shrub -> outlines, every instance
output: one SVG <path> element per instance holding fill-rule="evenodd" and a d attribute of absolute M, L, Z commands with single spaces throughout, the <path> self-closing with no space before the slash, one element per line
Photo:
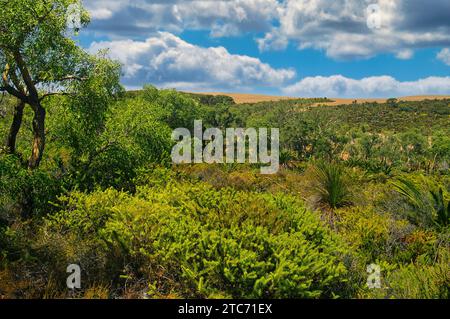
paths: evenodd
<path fill-rule="evenodd" d="M 34 171 L 30 171 L 22 167 L 20 161 L 16 156 L 8 155 L 6 156 L 0 155 L 0 225 L 3 223 L 9 223 L 24 217 L 42 216 L 50 212 L 51 208 L 49 203 L 56 200 L 57 196 L 62 193 L 64 185 L 64 181 L 61 177 L 40 169 Z"/>
<path fill-rule="evenodd" d="M 423 262 L 413 263 L 407 265 L 401 266 L 397 269 L 393 271 L 387 272 L 386 278 L 384 278 L 383 283 L 384 289 L 380 291 L 382 294 L 375 297 L 382 298 L 409 299 L 446 299 L 450 298 L 450 271 L 448 247 L 440 251 L 437 257 L 437 261 L 431 265 Z"/>
<path fill-rule="evenodd" d="M 358 255 L 366 264 L 374 262 L 381 259 L 393 262 L 401 262 L 405 261 L 410 262 L 411 254 L 404 254 L 407 250 L 407 244 L 404 239 L 414 230 L 406 220 L 396 220 L 387 213 L 378 213 L 372 208 L 363 208 L 355 207 L 343 209 L 336 211 L 338 218 L 337 227 L 340 233 L 350 246 L 354 248 Z"/>
<path fill-rule="evenodd" d="M 170 152 L 172 145 L 170 128 L 159 120 L 155 110 L 158 106 L 141 100 L 119 102 L 113 109 L 106 122 L 106 126 L 101 138 L 102 143 L 92 155 L 79 167 L 78 178 L 83 189 L 93 190 L 97 185 L 104 188 L 113 187 L 119 189 L 134 190 L 133 180 L 136 176 L 136 171 L 144 166 L 156 163 L 163 164 L 168 163 L 170 158 Z"/>
<path fill-rule="evenodd" d="M 332 286 L 345 285 L 346 271 L 340 259 L 346 252 L 344 245 L 321 222 L 318 216 L 306 210 L 301 202 L 289 196 L 248 193 L 227 189 L 216 190 L 202 183 L 192 184 L 169 182 L 165 185 L 139 188 L 135 196 L 111 190 L 89 194 L 75 193 L 64 199 L 64 209 L 54 217 L 48 219 L 45 233 L 72 234 L 68 237 L 76 240 L 77 246 L 86 247 L 85 241 L 93 242 L 109 255 L 115 254 L 116 265 L 106 269 L 124 269 L 125 265 L 133 265 L 133 272 L 142 274 L 154 287 L 153 294 L 159 296 L 173 294 L 184 297 L 209 297 L 213 296 L 251 298 L 263 297 L 268 298 L 295 297 L 315 298 L 332 296 Z M 84 260 L 71 260 L 85 266 Z M 121 276 L 119 271 L 114 278 Z"/>

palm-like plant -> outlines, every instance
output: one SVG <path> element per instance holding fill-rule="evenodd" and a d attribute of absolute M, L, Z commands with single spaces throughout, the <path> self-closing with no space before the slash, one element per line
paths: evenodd
<path fill-rule="evenodd" d="M 433 225 L 439 228 L 444 228 L 450 226 L 450 201 L 445 200 L 442 188 L 438 190 L 426 190 L 418 186 L 417 184 L 410 180 L 399 176 L 395 181 L 391 182 L 396 192 L 399 193 L 414 210 L 413 214 L 410 214 L 410 219 L 417 224 L 423 223 L 430 226 Z"/>
<path fill-rule="evenodd" d="M 332 208 L 337 208 L 342 207 L 351 203 L 351 191 L 350 182 L 345 168 L 341 165 L 336 163 L 318 162 L 313 169 L 314 183 L 314 189 L 319 197 L 319 201 L 327 205 Z"/>
<path fill-rule="evenodd" d="M 396 191 L 398 193 L 408 201 L 410 205 L 415 208 L 420 209 L 424 208 L 427 204 L 423 193 L 415 183 L 408 179 L 399 176 L 396 180 L 391 182 L 391 183 Z"/>
<path fill-rule="evenodd" d="M 444 197 L 442 188 L 440 188 L 439 191 L 431 191 L 431 195 L 434 201 L 435 217 L 434 223 L 438 226 L 440 227 L 444 227 L 444 228 L 450 225 L 450 201 L 446 202 Z"/>

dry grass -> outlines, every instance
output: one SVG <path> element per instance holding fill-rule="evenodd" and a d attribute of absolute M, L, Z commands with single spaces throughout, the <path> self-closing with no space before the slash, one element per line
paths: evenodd
<path fill-rule="evenodd" d="M 200 94 L 215 95 L 223 95 L 232 97 L 237 104 L 252 103 L 275 101 L 294 99 L 296 98 L 291 97 L 274 96 L 266 95 L 250 94 L 236 93 L 222 93 L 215 92 L 211 93 L 202 93 Z"/>
<path fill-rule="evenodd" d="M 216 95 L 223 95 L 232 97 L 236 103 L 240 104 L 247 103 L 253 103 L 273 101 L 287 100 L 292 99 L 296 99 L 295 97 L 275 96 L 254 94 L 232 93 L 226 93 L 214 92 L 212 93 L 203 93 L 201 94 Z M 351 104 L 355 102 L 361 104 L 367 102 L 372 102 L 385 103 L 387 99 L 385 98 L 363 99 L 354 98 L 354 99 L 339 99 L 330 98 L 334 102 L 323 103 L 319 103 L 332 106 Z M 405 101 L 420 101 L 428 99 L 434 100 L 435 99 L 450 99 L 450 96 L 408 96 L 398 98 L 398 100 Z"/>

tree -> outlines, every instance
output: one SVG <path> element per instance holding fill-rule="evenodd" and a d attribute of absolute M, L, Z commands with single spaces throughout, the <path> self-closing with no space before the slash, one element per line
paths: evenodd
<path fill-rule="evenodd" d="M 7 148 L 12 155 L 16 152 L 16 139 L 22 124 L 23 115 L 25 104 L 22 100 L 18 100 L 18 101 L 14 108 L 13 120 L 11 125 L 7 139 Z"/>
<path fill-rule="evenodd" d="M 84 27 L 89 21 L 88 14 L 76 0 L 0 0 L 0 65 L 2 77 L 0 84 L 0 92 L 6 92 L 18 99 L 14 114 L 7 145 L 11 153 L 15 152 L 15 140 L 22 121 L 23 108 L 27 105 L 31 107 L 34 116 L 32 121 L 33 137 L 31 155 L 28 161 L 29 168 L 33 169 L 38 167 L 41 161 L 45 147 L 46 137 L 46 130 L 45 126 L 46 116 L 45 99 L 54 95 L 77 95 L 77 89 L 84 87 L 76 82 L 88 81 L 96 76 L 95 71 L 99 63 L 105 66 L 115 83 L 107 89 L 108 93 L 113 93 L 113 87 L 118 87 L 118 64 L 109 63 L 102 57 L 92 57 L 81 49 L 70 36 L 69 22 L 75 5 L 78 11 L 80 24 Z"/>

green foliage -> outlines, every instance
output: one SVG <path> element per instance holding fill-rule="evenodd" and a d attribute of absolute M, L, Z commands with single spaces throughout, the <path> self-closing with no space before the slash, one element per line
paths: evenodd
<path fill-rule="evenodd" d="M 40 0 L 36 1 L 28 0 L 2 0 L 0 6 L 0 14 L 3 18 L 0 22 L 0 28 L 2 31 L 0 35 L 0 62 L 11 61 L 12 50 L 16 48 L 21 48 L 24 55 L 30 57 L 29 65 L 31 74 L 39 75 L 39 78 L 45 81 L 51 81 L 67 74 L 66 70 L 73 67 L 74 51 L 77 51 L 74 41 L 66 37 L 68 6 L 79 2 L 75 0 L 60 0 L 44 1 Z M 81 8 L 81 21 L 82 25 L 86 25 L 89 21 L 89 17 L 87 11 Z M 16 63 L 11 63 L 11 67 L 17 67 Z M 3 68 L 5 63 L 0 63 Z"/>
<path fill-rule="evenodd" d="M 23 168 L 19 160 L 14 156 L 0 156 L 0 223 L 9 224 L 21 218 L 29 218 L 36 215 L 42 216 L 51 212 L 51 207 L 50 202 L 56 200 L 57 196 L 63 192 L 64 181 L 59 179 L 50 173 L 42 170 L 37 170 L 32 172 Z"/>
<path fill-rule="evenodd" d="M 112 109 L 106 121 L 104 130 L 99 137 L 99 146 L 82 163 L 78 176 L 83 185 L 97 185 L 105 188 L 111 186 L 121 189 L 134 190 L 132 181 L 136 176 L 136 170 L 144 166 L 154 163 L 169 163 L 171 148 L 173 144 L 171 140 L 171 131 L 167 124 L 160 121 L 154 111 L 155 108 L 162 107 L 140 100 L 128 100 L 118 102 Z"/>
<path fill-rule="evenodd" d="M 438 227 L 445 227 L 450 226 L 450 201 L 446 200 L 444 197 L 442 188 L 440 188 L 439 191 L 430 191 L 433 201 L 435 212 L 436 212 L 435 223 Z"/>
<path fill-rule="evenodd" d="M 449 254 L 448 246 L 438 252 L 435 258 L 437 259 L 435 263 L 431 265 L 421 260 L 414 264 L 408 264 L 387 272 L 386 276 L 383 280 L 383 289 L 369 292 L 368 297 L 375 298 L 413 299 L 446 299 L 450 298 L 450 289 Z"/>
<path fill-rule="evenodd" d="M 171 129 L 184 128 L 193 129 L 194 121 L 202 117 L 200 111 L 198 102 L 186 95 L 179 93 L 174 90 L 158 90 L 152 86 L 145 86 L 142 93 L 144 100 L 157 105 L 158 119 L 166 123 Z"/>
<path fill-rule="evenodd" d="M 440 228 L 447 228 L 450 224 L 450 201 L 445 198 L 442 188 L 436 189 L 424 189 L 408 178 L 398 177 L 395 181 L 391 182 L 397 192 L 403 197 L 413 210 L 411 212 L 409 216 L 415 224 L 431 227 L 429 226 L 434 226 Z"/>
<path fill-rule="evenodd" d="M 77 93 L 69 96 L 59 97 L 47 101 L 46 105 L 49 115 L 49 134 L 48 138 L 61 148 L 70 149 L 74 162 L 70 165 L 75 165 L 79 158 L 92 155 L 99 146 L 100 141 L 97 137 L 101 135 L 104 130 L 105 125 L 111 104 L 119 97 L 123 90 L 119 83 L 120 69 L 120 65 L 105 58 L 104 53 L 99 53 L 98 56 L 85 56 L 86 71 L 83 81 L 76 81 L 70 84 L 69 91 Z"/>
<path fill-rule="evenodd" d="M 358 258 L 366 265 L 378 260 L 383 260 L 392 263 L 399 263 L 408 262 L 416 258 L 420 255 L 434 252 L 432 248 L 436 240 L 435 236 L 431 233 L 416 232 L 406 220 L 397 219 L 388 213 L 378 212 L 373 207 L 353 207 L 336 210 L 337 218 L 336 226 L 343 237 L 346 241 L 357 253 Z"/>
<path fill-rule="evenodd" d="M 110 251 L 121 251 L 122 258 L 116 259 L 131 261 L 151 282 L 155 282 L 161 295 L 172 293 L 185 297 L 201 297 L 216 296 L 250 298 L 261 298 L 302 297 L 307 298 L 332 297 L 331 286 L 345 283 L 345 269 L 340 260 L 345 253 L 345 247 L 340 242 L 320 221 L 316 215 L 306 210 L 301 202 L 289 196 L 245 193 L 229 189 L 215 190 L 205 184 L 180 184 L 168 181 L 166 185 L 140 188 L 135 196 L 110 190 L 89 194 L 74 193 L 65 199 L 64 210 L 48 220 L 47 231 L 76 235 L 81 247 L 85 240 L 97 240 L 99 245 Z"/>
<path fill-rule="evenodd" d="M 404 102 L 391 100 L 387 103 L 340 106 L 317 106 L 325 99 L 308 99 L 235 105 L 226 99 L 194 95 L 146 86 L 143 91 L 123 93 L 118 83 L 119 65 L 104 58 L 104 52 L 95 57 L 74 51 L 70 61 L 84 61 L 79 71 L 86 81 L 70 81 L 65 88 L 70 95 L 48 97 L 43 104 L 48 113 L 47 150 L 40 169 L 31 171 L 23 166 L 32 137 L 31 125 L 32 111 L 26 107 L 16 156 L 0 155 L 0 295 L 8 297 L 68 297 L 65 285 L 67 263 L 80 263 L 85 277 L 82 290 L 75 297 L 141 298 L 144 291 L 153 298 L 208 297 L 274 298 L 287 297 L 316 298 L 448 298 L 448 218 L 450 182 L 448 167 L 450 161 L 447 101 Z M 261 176 L 257 167 L 248 164 L 170 166 L 171 130 L 178 127 L 192 128 L 195 119 L 202 119 L 205 127 L 279 127 L 281 133 L 280 172 L 272 176 Z M 7 135 L 15 101 L 7 95 L 0 103 L 0 134 Z M 368 290 L 366 268 L 371 262 L 382 266 L 382 290 Z M 307 208 L 313 194 L 321 202 L 316 213 Z"/>
<path fill-rule="evenodd" d="M 352 196 L 347 172 L 342 165 L 334 163 L 329 163 L 321 161 L 315 164 L 313 171 L 314 184 L 313 186 L 320 202 L 327 205 L 332 208 L 338 208 L 350 204 Z"/>
<path fill-rule="evenodd" d="M 227 96 L 223 95 L 217 95 L 197 94 L 187 94 L 191 97 L 197 100 L 203 105 L 209 106 L 228 105 L 232 105 L 236 104 L 232 97 Z"/>

